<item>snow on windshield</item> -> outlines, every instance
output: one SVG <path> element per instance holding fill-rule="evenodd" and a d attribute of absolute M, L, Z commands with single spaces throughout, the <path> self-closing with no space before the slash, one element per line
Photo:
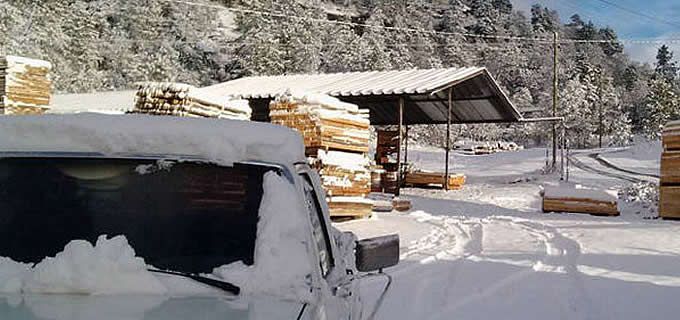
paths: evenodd
<path fill-rule="evenodd" d="M 146 269 L 154 267 L 146 264 L 143 257 L 138 257 L 124 236 L 108 237 L 102 234 L 94 245 L 85 240 L 73 240 L 65 246 L 64 250 L 53 257 L 47 257 L 35 265 L 21 263 L 0 256 L 0 293 L 38 293 L 108 295 L 115 294 L 151 294 L 155 295 L 176 294 L 214 294 L 216 290 L 196 283 L 191 280 L 174 276 L 153 274 Z M 240 262 L 216 268 L 213 273 L 206 276 L 232 282 L 241 287 L 243 294 L 264 294 L 299 300 L 309 301 L 309 283 L 313 263 L 308 252 L 308 230 L 303 208 L 294 185 L 276 173 L 270 171 L 264 175 L 264 193 L 260 207 L 254 265 L 249 267 Z"/>
<path fill-rule="evenodd" d="M 255 251 L 255 262 L 253 267 L 246 267 L 242 262 L 214 269 L 214 274 L 221 278 L 239 285 L 245 292 L 254 293 L 265 293 L 283 297 L 306 300 L 309 296 L 309 277 L 312 273 L 311 267 L 313 263 L 309 255 L 307 247 L 309 232 L 304 226 L 310 224 L 304 215 L 305 211 L 294 185 L 290 183 L 276 173 L 270 171 L 264 175 L 264 191 L 259 213 L 257 240 Z"/>

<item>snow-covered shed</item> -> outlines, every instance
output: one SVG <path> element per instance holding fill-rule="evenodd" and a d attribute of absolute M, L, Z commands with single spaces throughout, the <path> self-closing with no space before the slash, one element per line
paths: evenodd
<path fill-rule="evenodd" d="M 369 110 L 371 125 L 399 125 L 399 147 L 404 139 L 401 128 L 405 126 L 419 124 L 448 124 L 447 129 L 453 124 L 476 123 L 507 123 L 533 121 L 524 119 L 485 67 L 464 67 L 462 68 L 447 68 L 356 72 L 321 74 L 307 74 L 246 77 L 200 89 L 212 95 L 236 97 L 249 100 L 253 113 L 253 120 L 269 122 L 269 102 L 279 95 L 289 92 L 305 92 L 329 95 Z M 401 156 L 397 154 L 396 168 L 401 168 Z M 448 177 L 448 160 L 446 167 L 443 177 Z M 445 159 L 449 158 L 449 147 Z M 401 146 L 396 149 L 401 153 Z M 397 179 L 397 186 L 402 184 Z"/>
<path fill-rule="evenodd" d="M 267 121 L 269 101 L 275 97 L 288 91 L 303 91 L 330 95 L 370 110 L 371 125 L 394 125 L 399 123 L 399 107 L 403 101 L 403 124 L 447 124 L 447 112 L 450 93 L 453 105 L 451 109 L 451 123 L 506 123 L 522 121 L 522 116 L 505 94 L 485 67 L 467 67 L 465 68 L 449 68 L 356 72 L 321 74 L 309 74 L 245 77 L 201 89 L 212 94 L 250 99 L 255 121 Z"/>

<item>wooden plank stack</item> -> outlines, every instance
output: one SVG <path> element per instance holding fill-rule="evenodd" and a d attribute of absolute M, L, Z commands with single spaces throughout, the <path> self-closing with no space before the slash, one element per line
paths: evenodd
<path fill-rule="evenodd" d="M 560 212 L 581 213 L 602 216 L 620 216 L 617 204 L 617 196 L 616 192 L 608 190 L 600 190 L 583 188 L 579 188 L 568 186 L 560 187 L 544 187 L 543 194 L 543 203 L 542 201 L 543 212 Z"/>
<path fill-rule="evenodd" d="M 46 61 L 32 59 L 14 56 L 2 56 L 0 59 L 0 114 L 11 115 L 42 114 L 48 109 L 50 101 L 51 89 L 51 82 L 49 78 L 49 73 L 52 67 L 50 63 Z"/>
<path fill-rule="evenodd" d="M 375 156 L 375 160 L 378 165 L 381 165 L 384 170 L 381 177 L 381 184 L 380 188 L 383 192 L 395 194 L 397 188 L 399 171 L 397 161 L 399 146 L 399 130 L 382 129 L 377 131 L 377 143 Z"/>
<path fill-rule="evenodd" d="M 659 216 L 665 219 L 680 219 L 680 121 L 674 121 L 667 124 L 662 133 L 662 142 L 664 150 L 661 156 L 660 175 L 659 212 Z"/>
<path fill-rule="evenodd" d="M 352 104 L 342 102 L 337 99 L 325 95 L 295 93 L 278 96 L 270 105 L 270 118 L 273 123 L 293 128 L 302 134 L 308 154 L 315 155 L 316 149 L 333 150 L 340 150 L 349 152 L 368 153 L 370 133 L 369 131 L 370 123 L 368 119 L 368 110 L 363 110 Z"/>
<path fill-rule="evenodd" d="M 131 113 L 188 117 L 220 118 L 238 120 L 250 120 L 252 111 L 246 100 L 233 100 L 207 95 L 195 87 L 186 84 L 166 82 L 146 82 L 138 84 L 135 102 L 135 107 Z"/>
<path fill-rule="evenodd" d="M 431 187 L 435 186 L 442 187 L 445 180 L 444 173 L 438 172 L 414 171 L 407 173 L 404 180 L 404 184 L 407 186 L 416 187 Z M 466 180 L 465 174 L 450 174 L 446 180 L 449 190 L 461 190 Z"/>
<path fill-rule="evenodd" d="M 371 185 L 370 161 L 367 156 L 369 145 L 369 123 L 367 110 L 361 110 L 355 105 L 342 102 L 338 99 L 323 95 L 300 93 L 287 93 L 276 98 L 270 105 L 270 122 L 292 128 L 301 133 L 310 164 L 319 171 L 323 187 L 327 194 L 331 217 L 336 219 L 361 218 L 371 216 L 373 202 L 365 197 L 370 193 Z"/>

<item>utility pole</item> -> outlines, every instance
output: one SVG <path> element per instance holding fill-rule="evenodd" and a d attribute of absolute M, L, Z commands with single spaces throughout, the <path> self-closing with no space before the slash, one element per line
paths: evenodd
<path fill-rule="evenodd" d="M 557 116 L 558 95 L 558 34 L 556 30 L 553 33 L 553 97 L 552 116 L 555 117 Z M 552 163 L 553 169 L 556 165 L 557 143 L 557 135 L 556 124 L 553 120 L 552 125 L 552 136 L 553 140 L 552 149 Z"/>
<path fill-rule="evenodd" d="M 602 88 L 602 83 L 603 79 L 602 70 L 598 73 L 598 108 L 598 128 L 599 144 L 599 148 L 602 148 L 603 126 L 603 104 L 602 93 L 603 95 Z"/>

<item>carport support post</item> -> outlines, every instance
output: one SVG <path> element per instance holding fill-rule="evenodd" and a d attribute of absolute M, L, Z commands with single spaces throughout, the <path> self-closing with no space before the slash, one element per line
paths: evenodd
<path fill-rule="evenodd" d="M 405 145 L 404 152 L 404 162 L 407 166 L 408 164 L 408 147 L 409 141 L 408 143 L 409 137 L 409 125 L 407 124 L 405 124 L 405 134 L 404 141 Z"/>
<path fill-rule="evenodd" d="M 451 123 L 452 101 L 452 88 L 449 88 L 448 93 L 448 109 L 447 116 L 446 139 L 446 147 L 445 172 L 443 184 L 444 190 L 448 191 L 449 189 L 448 183 L 449 171 L 449 164 L 450 142 L 450 131 Z"/>
<path fill-rule="evenodd" d="M 403 120 L 404 98 L 400 96 L 399 101 L 399 109 L 398 113 L 399 117 L 398 134 L 398 138 L 397 161 L 397 184 L 395 192 L 395 195 L 398 196 L 400 195 L 400 189 L 402 184 L 401 151 L 403 140 L 403 135 L 402 131 L 403 127 Z"/>

